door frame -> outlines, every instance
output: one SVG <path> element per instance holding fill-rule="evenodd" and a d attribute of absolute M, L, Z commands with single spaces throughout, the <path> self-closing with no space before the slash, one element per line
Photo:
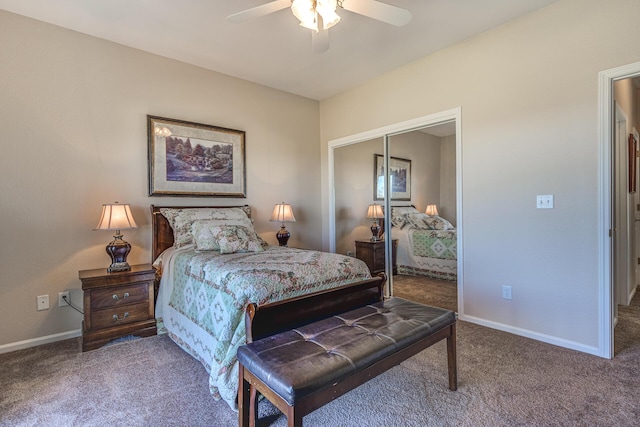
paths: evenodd
<path fill-rule="evenodd" d="M 600 356 L 611 359 L 614 355 L 615 302 L 612 276 L 614 263 L 612 248 L 612 212 L 614 200 L 612 189 L 613 174 L 615 170 L 613 166 L 613 154 L 615 116 L 614 93 L 613 83 L 618 80 L 640 76 L 640 61 L 630 64 L 602 71 L 598 75 L 598 143 L 599 151 L 598 202 L 599 274 L 599 342 Z"/>
<path fill-rule="evenodd" d="M 384 157 L 388 159 L 388 137 L 444 123 L 455 122 L 456 128 L 456 218 L 458 231 L 457 238 L 457 278 L 458 312 L 459 318 L 464 320 L 463 270 L 463 225 L 464 221 L 462 195 L 463 191 L 462 180 L 463 175 L 462 158 L 462 128 L 461 107 L 451 109 L 359 133 L 328 141 L 328 151 L 329 227 L 329 252 L 336 252 L 335 191 L 334 149 L 379 138 L 384 138 Z M 385 251 L 387 259 L 386 266 L 386 275 L 392 279 L 391 252 L 391 240 L 388 240 Z M 385 221 L 385 235 L 391 235 L 391 226 L 390 221 Z M 390 202 L 389 197 L 385 197 L 385 212 L 390 212 Z M 390 190 L 386 185 L 385 191 Z"/>

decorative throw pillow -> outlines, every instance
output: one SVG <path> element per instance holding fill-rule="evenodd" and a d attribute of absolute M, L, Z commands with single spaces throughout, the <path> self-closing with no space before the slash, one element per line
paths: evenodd
<path fill-rule="evenodd" d="M 204 230 L 196 237 L 194 236 L 196 244 L 196 250 L 215 250 L 214 247 L 218 248 L 221 254 L 227 254 L 239 252 L 258 252 L 265 251 L 254 230 L 241 225 L 217 225 L 208 227 L 206 233 Z"/>
<path fill-rule="evenodd" d="M 429 222 L 428 223 L 429 216 L 423 213 L 410 213 L 405 215 L 405 218 L 408 225 L 414 228 L 424 230 L 428 230 L 433 229 Z"/>
<path fill-rule="evenodd" d="M 406 215 L 413 213 L 420 213 L 415 207 L 411 206 L 400 206 L 398 207 L 391 207 L 391 218 L 390 218 L 392 225 L 400 229 L 404 227 L 407 223 Z"/>
<path fill-rule="evenodd" d="M 425 215 L 428 217 L 424 221 L 428 224 L 428 226 L 435 230 L 453 230 L 455 227 L 447 220 L 441 217 L 437 216 L 431 216 Z"/>
<path fill-rule="evenodd" d="M 219 220 L 235 220 L 244 219 L 250 221 L 250 216 L 244 208 L 182 208 L 178 209 L 170 208 L 161 208 L 160 211 L 162 215 L 166 217 L 174 233 L 174 247 L 181 248 L 193 244 L 193 240 L 191 230 L 191 225 L 198 220 L 214 219 Z M 247 205 L 246 209 L 251 209 Z"/>
<path fill-rule="evenodd" d="M 220 227 L 243 227 L 252 233 L 252 237 L 260 241 L 252 226 L 251 221 L 247 218 L 243 219 L 216 220 L 214 219 L 202 220 L 198 220 L 193 223 L 191 227 L 191 232 L 195 246 L 195 249 L 201 251 L 216 250 L 220 250 L 219 239 L 218 233 L 223 229 Z"/>

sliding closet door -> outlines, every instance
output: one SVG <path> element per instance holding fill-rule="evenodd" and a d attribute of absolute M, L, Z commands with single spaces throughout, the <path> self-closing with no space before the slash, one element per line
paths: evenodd
<path fill-rule="evenodd" d="M 375 154 L 383 153 L 383 138 L 379 138 L 338 147 L 333 150 L 335 237 L 335 252 L 358 257 L 366 261 L 372 272 L 378 272 L 380 263 L 376 264 L 371 260 L 369 251 L 379 249 L 379 244 L 371 242 L 373 235 L 371 229 L 375 218 L 368 218 L 368 207 L 375 203 L 381 205 L 382 201 L 374 201 Z"/>

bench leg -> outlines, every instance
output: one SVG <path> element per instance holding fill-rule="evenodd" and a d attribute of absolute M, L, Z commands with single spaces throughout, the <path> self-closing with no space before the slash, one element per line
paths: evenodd
<path fill-rule="evenodd" d="M 244 373 L 244 368 L 242 364 L 239 364 L 239 378 L 238 401 L 238 407 L 239 427 L 249 427 L 250 411 L 251 402 L 250 397 L 250 386 L 249 382 L 245 380 Z"/>
<path fill-rule="evenodd" d="M 456 335 L 456 325 L 454 324 L 450 326 L 450 334 L 447 338 L 447 350 L 448 364 L 449 386 L 450 390 L 454 391 L 457 390 L 457 370 Z"/>
<path fill-rule="evenodd" d="M 289 406 L 287 409 L 287 414 L 286 412 L 287 420 L 287 426 L 290 427 L 302 427 L 302 422 L 303 416 L 301 415 L 301 411 L 296 411 L 295 406 L 293 407 Z"/>
<path fill-rule="evenodd" d="M 258 398 L 257 391 L 256 387 L 252 385 L 250 388 L 250 406 L 249 410 L 250 414 L 249 421 L 249 427 L 256 427 L 258 418 Z"/>

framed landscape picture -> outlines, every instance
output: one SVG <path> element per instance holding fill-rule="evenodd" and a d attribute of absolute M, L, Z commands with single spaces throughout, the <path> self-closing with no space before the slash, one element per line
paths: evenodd
<path fill-rule="evenodd" d="M 391 183 L 391 200 L 402 201 L 407 201 L 411 200 L 411 160 L 390 157 L 389 168 L 389 172 Z M 374 154 L 374 200 L 383 200 L 385 191 L 384 168 L 384 155 Z"/>
<path fill-rule="evenodd" d="M 245 143 L 245 132 L 209 125 L 147 115 L 149 174 L 149 196 L 186 196 L 229 197 L 246 198 Z"/>

